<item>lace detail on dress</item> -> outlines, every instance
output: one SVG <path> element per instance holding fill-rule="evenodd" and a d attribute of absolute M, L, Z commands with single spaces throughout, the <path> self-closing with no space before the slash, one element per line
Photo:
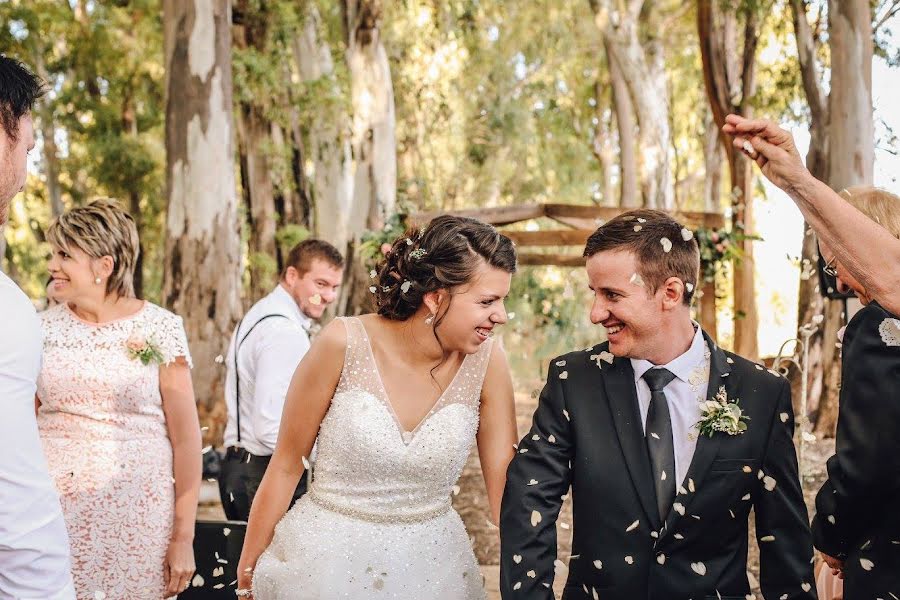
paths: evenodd
<path fill-rule="evenodd" d="M 172 453 L 159 387 L 159 364 L 145 365 L 129 356 L 124 343 L 136 328 L 142 329 L 157 343 L 167 362 L 183 356 L 190 365 L 190 357 L 180 317 L 148 302 L 136 315 L 105 324 L 92 324 L 81 321 L 64 304 L 40 314 L 44 337 L 44 357 L 37 390 L 42 404 L 38 416 L 38 424 L 48 464 L 58 490 L 70 538 L 73 577 L 79 598 L 127 598 L 131 600 L 160 600 L 164 587 L 163 563 L 171 531 L 174 508 Z"/>
<path fill-rule="evenodd" d="M 882 341 L 889 346 L 900 346 L 900 320 L 892 318 L 885 318 L 879 326 L 879 331 Z"/>

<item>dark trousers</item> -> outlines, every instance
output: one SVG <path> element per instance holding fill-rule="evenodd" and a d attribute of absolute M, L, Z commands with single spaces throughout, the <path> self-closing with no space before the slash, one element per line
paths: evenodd
<path fill-rule="evenodd" d="M 218 481 L 221 500 L 227 520 L 247 521 L 252 503 L 272 456 L 260 456 L 251 454 L 242 448 L 229 447 L 222 463 Z M 308 471 L 305 471 L 292 497 L 291 506 L 307 491 Z"/>

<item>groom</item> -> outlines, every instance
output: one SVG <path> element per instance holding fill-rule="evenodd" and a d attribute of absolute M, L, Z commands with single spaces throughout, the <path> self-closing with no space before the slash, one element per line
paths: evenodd
<path fill-rule="evenodd" d="M 815 599 L 810 528 L 800 486 L 792 435 L 794 424 L 788 382 L 762 367 L 722 350 L 690 319 L 690 302 L 699 276 L 699 250 L 691 232 L 662 212 L 637 209 L 611 220 L 590 236 L 584 253 L 593 302 L 591 321 L 606 328 L 609 341 L 593 348 L 576 351 L 553 360 L 528 434 L 524 437 L 509 468 L 501 513 L 501 590 L 503 599 L 551 599 L 557 545 L 555 524 L 563 499 L 572 486 L 574 514 L 573 548 L 563 599 L 644 600 L 750 599 L 747 571 L 748 515 L 754 509 L 760 552 L 761 588 L 766 600 Z"/>

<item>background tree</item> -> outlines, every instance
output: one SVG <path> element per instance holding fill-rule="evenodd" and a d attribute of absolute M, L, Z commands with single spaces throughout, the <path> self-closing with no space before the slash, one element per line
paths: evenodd
<path fill-rule="evenodd" d="M 218 369 L 213 368 L 215 356 L 224 354 L 233 327 L 241 315 L 240 284 L 241 264 L 237 198 L 235 193 L 231 74 L 231 14 L 228 0 L 195 3 L 163 0 L 167 100 L 166 105 L 166 165 L 168 200 L 165 279 L 163 293 L 165 305 L 183 317 L 195 364 L 200 366 L 193 375 L 201 422 L 210 425 L 207 438 L 220 439 L 224 422 L 222 396 L 223 377 Z"/>

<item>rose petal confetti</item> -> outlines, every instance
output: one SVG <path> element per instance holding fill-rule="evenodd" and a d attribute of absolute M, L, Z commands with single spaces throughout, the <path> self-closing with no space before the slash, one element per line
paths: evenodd
<path fill-rule="evenodd" d="M 694 563 L 691 563 L 691 569 L 700 576 L 704 576 L 706 573 L 706 565 L 702 562 L 698 562 Z"/>
<path fill-rule="evenodd" d="M 787 423 L 789 419 L 789 414 L 786 412 L 781 412 L 779 416 L 780 419 L 782 423 Z"/>
<path fill-rule="evenodd" d="M 645 284 L 642 278 L 639 273 L 634 273 L 631 277 L 629 281 L 633 284 L 635 285 L 644 287 L 646 285 Z"/>
<path fill-rule="evenodd" d="M 776 539 L 774 535 L 768 535 L 760 538 L 761 543 L 762 542 L 772 542 Z"/>
<path fill-rule="evenodd" d="M 634 232 L 639 232 L 642 228 L 642 226 L 640 225 L 635 225 L 633 228 Z"/>
<path fill-rule="evenodd" d="M 686 228 L 682 228 L 681 230 L 681 234 L 682 238 L 685 242 L 689 241 L 693 239 L 694 235 L 692 231 Z"/>
<path fill-rule="evenodd" d="M 516 555 L 513 555 L 513 560 L 515 564 L 517 564 L 521 563 L 522 559 L 522 556 L 518 554 L 514 554 Z"/>
<path fill-rule="evenodd" d="M 764 480 L 764 486 L 766 490 L 770 492 L 774 490 L 777 484 L 776 480 L 770 476 L 765 476 L 763 482 Z"/>
<path fill-rule="evenodd" d="M 633 557 L 629 555 L 625 557 L 625 562 L 630 565 L 632 565 L 634 561 Z"/>
<path fill-rule="evenodd" d="M 801 585 L 801 590 L 802 588 L 804 592 L 809 592 L 811 589 L 811 584 L 807 582 L 803 582 Z"/>
<path fill-rule="evenodd" d="M 528 577 L 533 579 L 536 578 L 536 574 L 535 570 L 529 570 L 526 574 Z"/>
<path fill-rule="evenodd" d="M 639 525 L 639 520 L 635 520 L 634 522 L 629 525 L 626 529 L 626 532 L 630 532 L 637 528 Z"/>
<path fill-rule="evenodd" d="M 602 568 L 602 561 L 600 560 L 594 560 L 593 563 L 593 565 L 596 569 L 601 570 Z"/>
<path fill-rule="evenodd" d="M 657 556 L 657 561 L 659 565 L 664 565 L 666 558 L 665 554 L 661 553 Z"/>
<path fill-rule="evenodd" d="M 411 282 L 409 280 L 405 280 L 401 285 L 401 291 L 406 294 L 409 290 L 411 286 Z"/>
<path fill-rule="evenodd" d="M 322 303 L 322 298 L 320 294 L 315 294 L 309 298 L 309 303 L 315 306 L 321 305 Z"/>
<path fill-rule="evenodd" d="M 866 571 L 870 571 L 874 568 L 874 564 L 871 560 L 864 558 L 860 558 L 860 564 L 862 568 Z"/>
<path fill-rule="evenodd" d="M 671 251 L 672 247 L 672 242 L 666 237 L 660 238 L 660 242 L 662 246 L 665 253 L 669 253 Z"/>
<path fill-rule="evenodd" d="M 535 527 L 539 524 L 540 524 L 542 520 L 542 516 L 541 515 L 537 510 L 533 510 L 531 516 L 531 523 L 533 527 Z"/>
<path fill-rule="evenodd" d="M 559 379 L 560 379 L 564 380 L 568 378 L 568 372 L 566 371 L 562 371 L 559 375 Z"/>

